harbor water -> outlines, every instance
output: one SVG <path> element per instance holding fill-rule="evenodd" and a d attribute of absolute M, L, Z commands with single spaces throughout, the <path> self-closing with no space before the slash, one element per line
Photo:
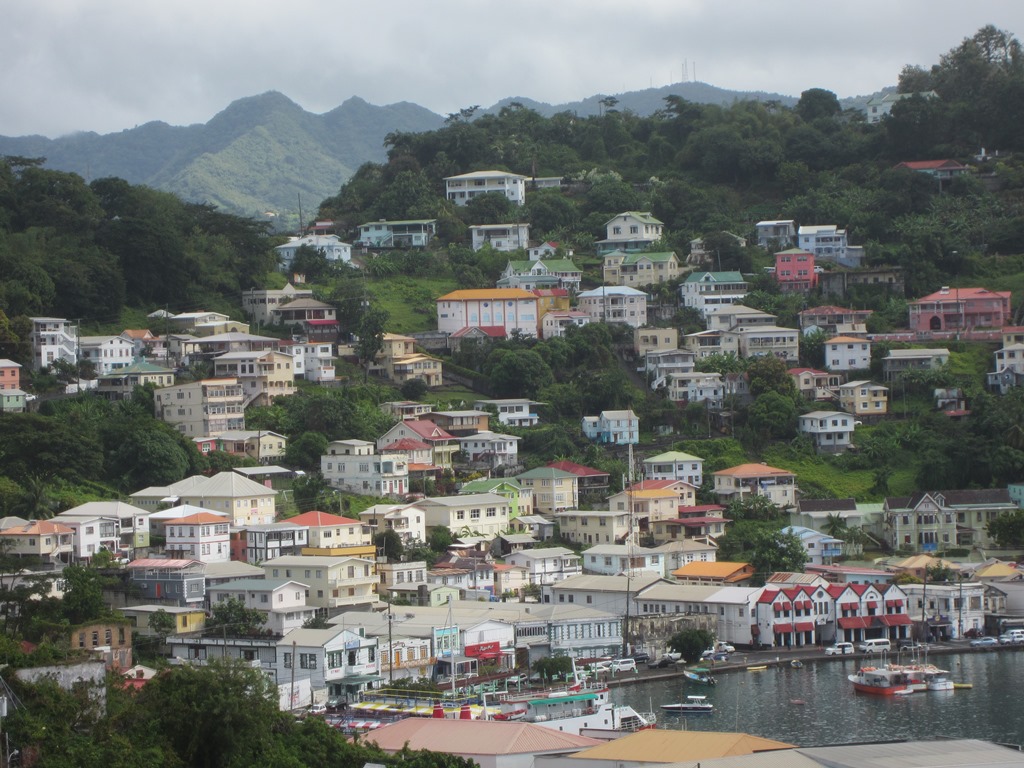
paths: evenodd
<path fill-rule="evenodd" d="M 973 688 L 944 692 L 921 692 L 906 696 L 880 696 L 855 693 L 847 677 L 868 661 L 848 659 L 821 661 L 806 660 L 802 669 L 783 664 L 758 671 L 737 670 L 716 674 L 717 686 L 709 687 L 687 682 L 682 677 L 647 681 L 615 688 L 612 699 L 658 715 L 658 728 L 744 732 L 801 746 L 932 738 L 936 737 L 975 738 L 1017 745 L 1024 744 L 1024 718 L 1021 714 L 1024 693 L 1024 649 L 1007 649 L 990 652 L 935 655 L 926 661 L 949 671 L 952 681 L 971 683 Z M 683 701 L 687 695 L 704 695 L 715 705 L 715 713 L 680 716 L 662 712 L 660 704 Z"/>

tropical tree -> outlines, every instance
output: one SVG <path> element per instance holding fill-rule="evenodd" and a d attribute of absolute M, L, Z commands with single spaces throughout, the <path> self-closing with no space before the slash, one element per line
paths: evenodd
<path fill-rule="evenodd" d="M 712 647 L 715 640 L 714 634 L 706 629 L 683 629 L 668 640 L 667 647 L 672 651 L 680 654 L 683 660 L 687 662 L 694 662 L 699 660 L 705 650 Z"/>

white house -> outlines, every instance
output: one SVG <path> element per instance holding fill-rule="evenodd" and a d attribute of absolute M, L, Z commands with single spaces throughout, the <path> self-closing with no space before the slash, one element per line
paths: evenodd
<path fill-rule="evenodd" d="M 236 599 L 243 603 L 246 608 L 262 611 L 266 614 L 265 628 L 277 636 L 281 636 L 295 629 L 301 628 L 304 622 L 316 615 L 316 609 L 306 604 L 306 596 L 310 586 L 297 580 L 279 579 L 248 578 L 227 581 L 209 588 L 207 592 L 211 607 L 230 599 Z"/>
<path fill-rule="evenodd" d="M 603 411 L 597 416 L 585 416 L 582 420 L 582 429 L 585 437 L 594 441 L 618 445 L 635 444 L 639 442 L 639 419 L 632 410 L 615 410 L 613 411 Z"/>
<path fill-rule="evenodd" d="M 332 487 L 363 495 L 392 496 L 404 496 L 408 491 L 408 460 L 403 452 L 377 454 L 374 442 L 353 439 L 329 442 L 326 455 L 321 456 L 321 471 L 324 478 Z"/>
<path fill-rule="evenodd" d="M 855 427 L 855 421 L 852 415 L 837 411 L 813 411 L 799 416 L 799 432 L 809 435 L 819 453 L 838 453 L 846 450 L 851 446 L 852 438 Z"/>
<path fill-rule="evenodd" d="M 55 516 L 54 521 L 73 530 L 71 558 L 76 562 L 88 561 L 101 550 L 117 553 L 120 547 L 120 537 L 119 522 L 116 517 L 102 517 L 90 515 L 78 516 L 66 514 Z"/>
<path fill-rule="evenodd" d="M 825 360 L 829 371 L 846 371 L 865 370 L 870 367 L 871 359 L 871 343 L 868 339 L 845 336 L 838 336 L 825 341 Z"/>
<path fill-rule="evenodd" d="M 79 342 L 80 358 L 90 361 L 94 365 L 97 375 L 105 375 L 127 367 L 132 364 L 134 357 L 134 343 L 120 336 L 81 336 Z"/>
<path fill-rule="evenodd" d="M 551 310 L 543 314 L 541 321 L 541 337 L 546 339 L 563 337 L 569 327 L 582 327 L 592 321 L 591 315 L 580 310 Z"/>
<path fill-rule="evenodd" d="M 58 359 L 74 365 L 78 361 L 79 345 L 78 327 L 65 318 L 33 317 L 29 339 L 32 349 L 32 370 L 41 370 L 49 367 Z"/>
<path fill-rule="evenodd" d="M 437 219 L 426 219 L 424 220 L 398 220 L 392 221 L 382 220 L 359 225 L 359 244 L 372 248 L 419 248 L 426 247 L 436 234 Z"/>
<path fill-rule="evenodd" d="M 581 558 L 569 549 L 561 547 L 537 548 L 513 553 L 505 558 L 508 565 L 521 566 L 526 569 L 530 583 L 543 586 L 582 574 Z"/>
<path fill-rule="evenodd" d="M 491 493 L 483 493 L 444 497 L 430 497 L 418 500 L 414 506 L 423 511 L 425 523 L 428 529 L 437 526 L 444 526 L 457 535 L 464 530 L 472 531 L 474 535 L 493 537 L 508 529 L 511 516 L 509 500 L 499 495 Z"/>
<path fill-rule="evenodd" d="M 581 555 L 584 574 L 611 575 L 644 575 L 660 577 L 664 575 L 664 558 L 661 552 L 628 544 L 597 544 L 583 551 Z"/>
<path fill-rule="evenodd" d="M 526 248 L 529 243 L 529 224 L 525 223 L 510 224 L 474 225 L 469 227 L 473 251 L 480 251 L 486 244 L 496 251 L 509 252 Z"/>
<path fill-rule="evenodd" d="M 496 170 L 485 170 L 467 173 L 445 178 L 446 198 L 459 206 L 466 206 L 471 199 L 482 194 L 497 192 L 502 194 L 511 202 L 520 206 L 525 203 L 527 176 Z"/>
<path fill-rule="evenodd" d="M 646 250 L 654 243 L 662 239 L 665 224 L 653 216 L 650 212 L 627 211 L 617 215 L 606 222 L 606 239 L 597 241 L 595 245 L 599 256 L 618 249 L 628 253 Z"/>
<path fill-rule="evenodd" d="M 741 303 L 749 291 L 749 285 L 739 271 L 729 272 L 694 272 L 689 275 L 680 287 L 680 291 L 684 306 L 695 309 L 703 316 L 711 308 Z"/>
<path fill-rule="evenodd" d="M 516 427 L 528 427 L 536 425 L 539 421 L 539 417 L 533 407 L 542 404 L 525 398 L 510 398 L 506 399 L 477 400 L 473 404 L 473 408 L 484 412 L 490 407 L 496 408 L 499 423 Z"/>
<path fill-rule="evenodd" d="M 664 379 L 667 397 L 674 402 L 683 404 L 688 403 L 706 403 L 709 408 L 716 409 L 721 408 L 725 392 L 725 385 L 719 372 L 671 372 Z M 655 380 L 654 384 L 659 385 L 659 381 Z"/>
<path fill-rule="evenodd" d="M 683 481 L 698 488 L 703 484 L 703 458 L 679 451 L 668 451 L 648 458 L 643 461 L 644 475 L 645 479 L 654 480 L 674 480 Z"/>
<path fill-rule="evenodd" d="M 271 322 L 274 310 L 279 306 L 300 298 L 313 298 L 313 291 L 309 289 L 302 289 L 294 287 L 290 282 L 282 289 L 259 289 L 255 288 L 242 292 L 242 304 L 244 313 L 254 322 L 266 324 Z"/>
<path fill-rule="evenodd" d="M 796 244 L 797 233 L 794 220 L 766 220 L 755 223 L 758 246 L 764 248 L 775 247 L 781 249 L 790 248 Z"/>
<path fill-rule="evenodd" d="M 462 453 L 466 455 L 471 462 L 483 463 L 494 469 L 502 466 L 509 467 L 518 465 L 518 442 L 520 437 L 485 431 L 481 431 L 474 434 L 457 438 Z"/>
<path fill-rule="evenodd" d="M 626 286 L 603 286 L 599 288 L 579 293 L 577 297 L 578 308 L 589 315 L 594 322 L 621 323 L 637 328 L 647 324 L 647 305 L 648 295 L 642 291 Z"/>
<path fill-rule="evenodd" d="M 517 333 L 530 337 L 538 336 L 538 308 L 537 297 L 529 291 L 515 288 L 498 289 L 471 289 L 457 290 L 439 297 L 436 301 L 439 332 L 451 334 L 464 329 L 477 327 L 500 328 L 506 336 Z"/>
<path fill-rule="evenodd" d="M 835 263 L 846 261 L 848 244 L 846 230 L 840 229 L 835 225 L 811 225 L 809 226 L 801 226 L 798 231 L 798 248 L 813 253 L 817 261 L 829 261 Z"/>
<path fill-rule="evenodd" d="M 393 505 L 382 504 L 374 505 L 359 513 L 360 522 L 367 526 L 372 534 L 388 529 L 393 530 L 398 534 L 404 544 L 426 540 L 426 533 L 425 512 L 415 505 Z"/>
<path fill-rule="evenodd" d="M 795 535 L 799 539 L 807 558 L 807 564 L 814 565 L 830 564 L 836 558 L 842 556 L 842 540 L 812 529 L 800 526 L 788 526 L 782 529 L 782 533 Z"/>
<path fill-rule="evenodd" d="M 352 245 L 344 242 L 336 235 L 323 235 L 311 234 L 300 237 L 293 237 L 286 243 L 275 248 L 276 253 L 284 271 L 290 270 L 292 262 L 299 248 L 304 246 L 316 250 L 330 263 L 347 263 L 351 262 Z"/>
<path fill-rule="evenodd" d="M 201 512 L 189 516 L 166 521 L 164 528 L 166 537 L 165 552 L 173 558 L 196 560 L 203 563 L 226 562 L 230 561 L 230 527 L 226 519 L 217 514 L 206 512 Z"/>
<path fill-rule="evenodd" d="M 287 681 L 293 676 L 309 680 L 315 698 L 321 701 L 329 697 L 357 698 L 358 692 L 366 688 L 370 682 L 379 679 L 380 663 L 377 638 L 364 637 L 360 632 L 338 626 L 333 626 L 327 629 L 294 629 L 277 642 L 277 659 L 275 666 L 278 681 Z"/>

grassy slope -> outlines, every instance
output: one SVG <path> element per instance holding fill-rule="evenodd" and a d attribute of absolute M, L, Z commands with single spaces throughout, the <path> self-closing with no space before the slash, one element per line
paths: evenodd
<path fill-rule="evenodd" d="M 437 328 L 436 298 L 458 288 L 457 280 L 450 278 L 424 278 L 393 277 L 383 280 L 371 280 L 367 282 L 367 288 L 377 301 L 390 315 L 388 330 L 395 333 L 406 333 L 433 330 Z"/>

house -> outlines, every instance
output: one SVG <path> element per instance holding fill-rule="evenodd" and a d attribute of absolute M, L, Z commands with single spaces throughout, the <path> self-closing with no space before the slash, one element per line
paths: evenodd
<path fill-rule="evenodd" d="M 969 167 L 951 159 L 937 159 L 939 160 L 907 161 L 898 163 L 894 168 L 910 170 L 928 175 L 942 182 L 951 180 L 970 171 Z"/>
<path fill-rule="evenodd" d="M 782 508 L 795 506 L 797 498 L 796 476 L 791 472 L 762 464 L 749 463 L 714 472 L 714 491 L 719 500 L 726 503 L 749 496 L 765 496 L 773 503 Z"/>
<path fill-rule="evenodd" d="M 902 100 L 917 97 L 923 99 L 935 99 L 940 97 L 935 91 L 904 93 L 891 92 L 871 97 L 863 108 L 868 123 L 875 124 L 880 123 L 884 118 L 889 116 L 894 105 Z"/>
<path fill-rule="evenodd" d="M 18 521 L 0 529 L 0 541 L 5 543 L 3 550 L 6 554 L 36 558 L 41 562 L 56 563 L 66 563 L 70 561 L 73 551 L 74 529 L 59 522 L 44 520 L 29 521 L 18 518 L 4 518 L 5 521 Z"/>
<path fill-rule="evenodd" d="M 525 249 L 529 243 L 529 223 L 516 223 L 514 224 L 499 224 L 473 225 L 469 226 L 472 250 L 478 251 L 487 246 L 497 251 L 510 252 Z"/>
<path fill-rule="evenodd" d="M 843 552 L 842 545 L 842 540 L 812 529 L 801 526 L 788 526 L 782 529 L 782 534 L 792 534 L 798 538 L 805 552 L 807 564 L 816 565 L 831 564 L 833 559 L 842 556 Z"/>
<path fill-rule="evenodd" d="M 59 524 L 72 530 L 72 547 L 70 559 L 77 563 L 89 562 L 101 550 L 117 555 L 121 553 L 121 538 L 118 518 L 114 516 L 103 516 L 86 513 L 79 515 L 64 512 L 54 518 Z"/>
<path fill-rule="evenodd" d="M 328 340 L 316 340 L 321 334 L 317 333 L 305 341 L 282 341 L 279 350 L 292 355 L 294 376 L 318 383 L 333 383 L 336 379 L 334 346 L 333 341 L 337 335 L 336 328 L 328 334 Z M 322 327 L 316 324 L 323 322 L 329 328 L 331 321 L 309 321 L 309 331 Z"/>
<path fill-rule="evenodd" d="M 303 555 L 336 557 L 347 556 L 367 558 L 375 555 L 370 531 L 366 530 L 362 521 L 315 510 L 285 519 L 282 523 L 304 528 L 308 531 L 308 548 L 302 551 Z"/>
<path fill-rule="evenodd" d="M 528 291 L 514 288 L 504 289 L 477 289 L 459 290 L 443 295 L 436 300 L 439 331 L 451 334 L 470 328 L 494 328 L 499 330 L 501 337 L 517 334 L 535 338 L 538 334 L 538 308 L 537 297 Z"/>
<path fill-rule="evenodd" d="M 477 400 L 473 402 L 473 408 L 479 411 L 484 411 L 489 413 L 493 410 L 496 414 L 500 424 L 515 427 L 531 427 L 539 423 L 539 417 L 535 411 L 535 406 L 543 404 L 524 398 L 508 398 L 504 399 Z"/>
<path fill-rule="evenodd" d="M 901 589 L 906 595 L 909 616 L 915 623 L 927 629 L 926 639 L 931 642 L 963 638 L 968 631 L 981 632 L 986 628 L 985 599 L 987 588 L 984 584 L 973 580 L 956 580 L 949 582 L 907 583 L 901 585 Z"/>
<path fill-rule="evenodd" d="M 566 460 L 550 461 L 546 466 L 568 472 L 576 476 L 578 489 L 581 496 L 593 494 L 604 494 L 609 488 L 609 473 L 604 471 Z"/>
<path fill-rule="evenodd" d="M 355 439 L 333 441 L 327 445 L 327 453 L 321 457 L 321 471 L 325 480 L 333 487 L 350 492 L 365 495 L 402 497 L 408 492 L 408 461 L 402 452 L 377 455 L 374 443 Z"/>
<path fill-rule="evenodd" d="M 1011 389 L 1024 383 L 1024 343 L 1006 344 L 994 353 L 995 359 L 995 371 L 986 374 L 986 384 L 991 391 L 1004 395 Z"/>
<path fill-rule="evenodd" d="M 20 391 L 21 381 L 21 365 L 11 360 L 0 358 L 0 391 L 11 391 L 16 390 Z"/>
<path fill-rule="evenodd" d="M 368 542 L 372 542 L 377 533 L 386 530 L 393 530 L 400 538 L 403 544 L 425 541 L 427 537 L 424 512 L 413 504 L 402 505 L 386 504 L 378 504 L 361 511 L 359 515 L 363 530 Z M 376 551 L 372 543 L 368 543 L 369 555 Z"/>
<path fill-rule="evenodd" d="M 41 317 L 31 317 L 32 326 L 29 335 L 29 341 L 32 351 L 32 368 L 36 371 L 48 369 L 57 359 L 76 366 L 79 358 L 79 347 L 78 326 L 63 318 Z"/>
<path fill-rule="evenodd" d="M 275 397 L 292 395 L 295 391 L 295 374 L 292 356 L 281 352 L 273 351 L 228 352 L 213 359 L 214 375 L 219 378 L 234 378 L 243 391 L 245 408 L 250 405 L 269 406 Z"/>
<path fill-rule="evenodd" d="M 520 437 L 491 432 L 488 430 L 457 438 L 461 451 L 470 463 L 484 465 L 492 470 L 504 467 L 518 467 L 518 442 Z"/>
<path fill-rule="evenodd" d="M 417 419 L 429 413 L 432 409 L 433 405 L 429 403 L 422 403 L 414 401 L 391 401 L 380 404 L 380 409 L 385 413 L 399 420 L 412 419 Z"/>
<path fill-rule="evenodd" d="M 754 566 L 748 563 L 739 562 L 717 561 L 710 562 L 702 561 L 693 561 L 673 571 L 671 575 L 681 584 L 687 585 L 715 585 L 720 586 L 745 584 L 751 580 L 755 574 Z"/>
<path fill-rule="evenodd" d="M 302 554 L 309 545 L 309 527 L 294 523 L 294 517 L 285 521 L 263 525 L 250 525 L 240 532 L 244 535 L 245 547 L 241 558 L 252 564 L 258 564 L 276 557 Z"/>
<path fill-rule="evenodd" d="M 578 310 L 552 310 L 543 314 L 541 321 L 541 335 L 542 339 L 559 338 L 565 336 L 567 329 L 574 327 L 583 327 L 593 320 L 588 313 Z"/>
<path fill-rule="evenodd" d="M 210 513 L 199 513 L 186 517 L 165 521 L 166 539 L 165 552 L 171 558 L 196 560 L 200 562 L 225 562 L 230 560 L 229 534 L 229 524 L 223 517 Z"/>
<path fill-rule="evenodd" d="M 377 440 L 377 447 L 380 451 L 391 447 L 396 441 L 409 440 L 425 443 L 430 446 L 432 466 L 442 468 L 451 468 L 453 455 L 458 451 L 458 443 L 455 436 L 440 427 L 433 422 L 425 419 L 406 419 L 397 423 Z"/>
<path fill-rule="evenodd" d="M 227 430 L 215 436 L 194 439 L 200 452 L 205 454 L 213 450 L 221 451 L 236 456 L 242 456 L 253 459 L 261 464 L 271 464 L 285 456 L 287 445 L 287 437 L 270 431 L 250 430 Z"/>
<path fill-rule="evenodd" d="M 840 375 L 824 371 L 820 371 L 810 368 L 791 368 L 787 372 L 793 380 L 799 393 L 806 399 L 818 401 L 833 400 L 838 397 L 838 388 L 843 380 Z"/>
<path fill-rule="evenodd" d="M 884 505 L 885 535 L 894 549 L 909 549 L 916 552 L 932 552 L 955 548 L 991 548 L 994 544 L 987 525 L 1001 515 L 1013 512 L 1017 507 L 1006 488 L 969 490 L 950 490 L 918 493 L 913 496 L 886 498 Z"/>
<path fill-rule="evenodd" d="M 205 596 L 204 563 L 190 559 L 143 559 L 131 561 L 127 566 L 130 574 L 130 580 L 140 598 L 146 601 L 165 601 L 172 604 L 184 607 L 202 606 Z"/>
<path fill-rule="evenodd" d="M 459 207 L 467 205 L 470 200 L 482 194 L 498 192 L 503 195 L 513 204 L 521 207 L 525 202 L 527 176 L 496 170 L 483 170 L 458 175 L 445 178 L 445 197 Z M 523 247 L 527 246 L 524 240 Z"/>
<path fill-rule="evenodd" d="M 639 419 L 632 410 L 614 410 L 612 411 L 603 411 L 597 416 L 585 416 L 582 420 L 582 429 L 585 437 L 593 441 L 615 445 L 637 444 L 639 440 Z"/>
<path fill-rule="evenodd" d="M 819 285 L 823 295 L 836 297 L 840 299 L 848 299 L 853 292 L 881 293 L 888 295 L 903 297 L 905 288 L 901 267 L 881 266 L 880 267 L 847 269 L 835 269 L 821 273 L 819 277 Z"/>
<path fill-rule="evenodd" d="M 459 495 L 451 497 L 427 497 L 416 502 L 415 507 L 423 512 L 425 525 L 428 529 L 437 526 L 448 528 L 453 534 L 460 536 L 462 532 L 490 538 L 509 528 L 511 506 L 507 498 L 493 493 Z"/>
<path fill-rule="evenodd" d="M 581 553 L 584 574 L 593 575 L 615 576 L 620 575 L 659 577 L 664 576 L 664 559 L 661 552 L 630 544 L 598 544 L 590 547 Z"/>
<path fill-rule="evenodd" d="M 649 350 L 643 357 L 643 364 L 637 368 L 638 372 L 646 372 L 652 389 L 656 389 L 664 384 L 667 377 L 673 374 L 688 374 L 694 371 L 696 355 L 692 351 L 679 349 Z"/>
<path fill-rule="evenodd" d="M 712 410 L 720 409 L 723 405 L 724 397 L 727 392 L 727 386 L 721 374 L 714 372 L 682 372 L 675 371 L 667 373 L 664 377 L 653 379 L 652 388 L 658 388 L 664 386 L 668 399 L 676 403 L 683 405 L 691 403 L 705 403 L 708 408 Z"/>
<path fill-rule="evenodd" d="M 369 248 L 381 249 L 392 248 L 425 248 L 437 234 L 437 219 L 405 220 L 395 220 L 391 221 L 383 220 L 361 224 L 358 228 L 359 232 L 357 244 Z"/>
<path fill-rule="evenodd" d="M 166 344 L 164 339 L 154 334 L 148 329 L 126 329 L 119 333 L 120 337 L 130 342 L 133 347 L 133 357 L 138 358 L 160 358 L 166 356 Z"/>
<path fill-rule="evenodd" d="M 60 513 L 54 519 L 58 521 L 63 516 L 89 517 L 94 516 L 117 520 L 120 539 L 118 550 L 128 553 L 150 546 L 150 513 L 145 509 L 118 501 L 97 501 L 84 503 Z"/>
<path fill-rule="evenodd" d="M 367 688 L 369 683 L 379 679 L 380 663 L 377 638 L 364 637 L 362 633 L 338 625 L 325 629 L 293 629 L 278 641 L 275 668 L 278 680 L 283 681 L 296 674 L 308 679 L 315 696 L 326 689 L 326 696 L 355 701 L 359 692 Z"/>
<path fill-rule="evenodd" d="M 824 347 L 826 364 L 830 371 L 845 371 L 866 370 L 870 367 L 872 342 L 864 338 L 858 338 L 847 336 L 837 336 L 826 340 Z"/>
<path fill-rule="evenodd" d="M 344 242 L 336 235 L 328 235 L 311 234 L 298 237 L 290 237 L 287 243 L 278 246 L 274 249 L 283 272 L 290 272 L 292 263 L 299 248 L 312 249 L 324 258 L 330 263 L 339 264 L 347 264 L 351 262 L 352 246 Z"/>
<path fill-rule="evenodd" d="M 206 612 L 202 606 L 194 606 L 183 607 L 171 605 L 162 605 L 148 604 L 119 607 L 119 611 L 128 621 L 130 626 L 142 636 L 152 637 L 158 633 L 150 627 L 150 620 L 153 615 L 161 611 L 174 618 L 174 628 L 170 634 L 176 636 L 188 635 L 200 632 L 205 628 Z"/>
<path fill-rule="evenodd" d="M 265 561 L 262 565 L 267 579 L 296 580 L 309 586 L 305 601 L 308 605 L 325 610 L 331 615 L 346 607 L 361 607 L 368 610 L 377 600 L 374 590 L 377 580 L 373 560 L 351 557 L 303 556 L 284 556 Z"/>
<path fill-rule="evenodd" d="M 699 488 L 703 482 L 703 459 L 687 453 L 678 451 L 668 451 L 644 459 L 643 464 L 644 478 L 651 480 L 665 480 L 682 481 Z"/>
<path fill-rule="evenodd" d="M 782 292 L 795 292 L 806 293 L 816 288 L 818 279 L 815 269 L 815 253 L 803 249 L 793 248 L 775 253 L 775 278 Z"/>
<path fill-rule="evenodd" d="M 534 509 L 539 513 L 553 513 L 567 509 L 576 509 L 579 505 L 579 492 L 578 479 L 575 474 L 548 466 L 536 468 L 519 474 L 515 478 L 518 483 L 532 492 Z"/>
<path fill-rule="evenodd" d="M 908 303 L 909 327 L 913 332 L 947 331 L 967 331 L 982 328 L 999 328 L 1012 322 L 1011 291 L 992 291 L 985 288 L 952 288 L 945 286 L 938 291 Z"/>
<path fill-rule="evenodd" d="M 556 512 L 554 516 L 558 523 L 560 536 L 571 542 L 584 545 L 607 544 L 623 542 L 632 529 L 629 510 L 573 510 Z"/>
<path fill-rule="evenodd" d="M 472 435 L 489 429 L 490 414 L 486 411 L 481 409 L 439 411 L 434 410 L 427 414 L 427 419 L 455 437 L 462 437 Z"/>
<path fill-rule="evenodd" d="M 805 252 L 809 252 L 818 260 L 840 264 L 845 263 L 847 256 L 848 244 L 847 231 L 839 228 L 835 225 L 809 225 L 800 227 L 798 231 L 798 247 Z"/>
<path fill-rule="evenodd" d="M 697 559 L 704 560 L 714 560 L 717 547 L 713 540 L 724 534 L 726 524 L 732 521 L 723 518 L 724 507 L 714 504 L 707 505 L 680 505 L 675 516 L 657 520 L 650 521 L 649 535 L 657 542 L 666 544 L 673 542 L 692 540 L 705 546 L 697 548 L 697 556 L 688 557 L 687 562 Z"/>
<path fill-rule="evenodd" d="M 824 305 L 802 310 L 799 314 L 799 322 L 801 330 L 806 334 L 816 329 L 834 336 L 852 336 L 861 337 L 866 334 L 866 321 L 874 313 L 870 310 L 861 310 L 849 309 L 832 305 Z"/>
<path fill-rule="evenodd" d="M 175 373 L 171 369 L 152 364 L 141 359 L 136 360 L 114 372 L 103 375 L 97 377 L 97 394 L 111 400 L 130 400 L 136 387 L 151 385 L 156 388 L 174 385 Z"/>
<path fill-rule="evenodd" d="M 616 250 L 605 254 L 603 262 L 603 282 L 608 285 L 631 286 L 635 287 L 653 285 L 676 279 L 680 274 L 680 264 L 675 252 L 654 252 L 648 251 L 628 253 L 622 250 Z"/>
<path fill-rule="evenodd" d="M 722 351 L 733 354 L 741 358 L 757 357 L 767 355 L 773 355 L 784 360 L 798 360 L 800 332 L 795 329 L 757 323 L 749 326 L 740 325 L 721 331 L 721 343 Z"/>
<path fill-rule="evenodd" d="M 895 380 L 905 373 L 913 371 L 938 370 L 949 363 L 950 355 L 949 350 L 944 348 L 913 348 L 909 349 L 892 349 L 882 361 L 883 374 L 884 380 L 890 382 Z"/>
<path fill-rule="evenodd" d="M 87 651 L 104 661 L 106 668 L 119 671 L 130 668 L 133 664 L 132 657 L 132 634 L 128 621 L 121 619 L 106 619 L 70 627 L 67 631 L 67 648 Z"/>
<path fill-rule="evenodd" d="M 888 413 L 888 388 L 865 380 L 857 380 L 838 386 L 838 403 L 841 410 L 858 418 L 878 418 L 884 416 Z"/>
<path fill-rule="evenodd" d="M 560 254 L 560 243 L 552 241 L 548 241 L 535 246 L 530 247 L 527 252 L 530 260 L 535 261 L 550 258 L 558 258 Z M 572 249 L 563 249 L 565 255 L 571 258 L 574 255 Z"/>
<path fill-rule="evenodd" d="M 717 558 L 718 545 L 712 536 L 675 537 L 659 537 L 656 533 L 659 527 L 665 521 L 660 521 L 654 524 L 655 534 L 653 538 L 656 544 L 652 549 L 662 554 L 664 575 L 668 576 L 674 571 L 692 562 L 714 562 Z"/>
<path fill-rule="evenodd" d="M 258 610 L 265 614 L 264 629 L 279 638 L 294 629 L 300 629 L 304 623 L 316 615 L 316 609 L 306 604 L 306 596 L 310 586 L 297 580 L 261 578 L 231 580 L 210 588 L 208 592 L 211 610 L 219 603 L 232 599 L 239 600 L 247 609 Z"/>
<path fill-rule="evenodd" d="M 609 497 L 608 504 L 610 510 L 625 511 L 631 514 L 635 531 L 642 535 L 648 534 L 654 521 L 675 518 L 681 506 L 693 505 L 696 501 L 695 488 L 686 482 L 677 480 L 645 480 L 629 486 L 625 489 Z"/>
<path fill-rule="evenodd" d="M 740 304 L 733 305 L 723 305 L 708 309 L 705 315 L 708 331 L 727 331 L 735 328 L 761 326 L 767 327 L 776 325 L 778 316 Z"/>
<path fill-rule="evenodd" d="M 245 392 L 236 377 L 208 379 L 166 387 L 153 392 L 157 417 L 169 424 L 188 437 L 216 436 L 225 431 L 244 429 Z"/>
<path fill-rule="evenodd" d="M 605 223 L 606 239 L 597 241 L 595 244 L 598 256 L 617 250 L 621 250 L 628 253 L 647 250 L 653 244 L 662 238 L 665 224 L 648 212 L 628 211 L 617 215 Z"/>
<path fill-rule="evenodd" d="M 638 358 L 642 360 L 651 352 L 670 351 L 679 350 L 679 331 L 675 328 L 645 328 L 634 328 L 633 337 L 633 348 Z"/>
<path fill-rule="evenodd" d="M 647 325 L 647 308 L 648 294 L 628 286 L 603 286 L 596 289 L 581 292 L 577 296 L 578 308 L 589 315 L 593 322 L 622 323 L 636 328 Z"/>
<path fill-rule="evenodd" d="M 531 290 L 555 287 L 575 291 L 579 289 L 583 272 L 569 259 L 531 260 L 509 261 L 498 282 L 497 287 L 501 288 L 516 287 Z"/>
<path fill-rule="evenodd" d="M 506 564 L 525 567 L 529 583 L 541 586 L 545 586 L 582 574 L 581 558 L 569 549 L 562 547 L 551 547 L 530 549 L 510 554 L 506 559 Z"/>
<path fill-rule="evenodd" d="M 250 289 L 242 292 L 242 305 L 243 311 L 255 324 L 271 324 L 274 310 L 281 304 L 286 304 L 298 298 L 313 298 L 313 291 L 309 289 L 302 289 L 294 287 L 291 283 L 287 283 L 283 289 Z"/>
<path fill-rule="evenodd" d="M 796 245 L 797 233 L 794 220 L 766 220 L 755 223 L 755 228 L 758 246 L 767 249 L 780 249 Z"/>
<path fill-rule="evenodd" d="M 698 237 L 690 240 L 690 252 L 685 262 L 690 265 L 697 266 L 712 262 L 718 254 L 717 248 L 708 251 L 707 243 L 703 237 Z M 717 233 L 723 238 L 732 241 L 738 249 L 744 249 L 748 246 L 746 238 L 725 230 L 722 230 Z"/>
<path fill-rule="evenodd" d="M 271 312 L 271 324 L 292 328 L 299 327 L 308 338 L 317 340 L 332 341 L 337 340 L 339 329 L 336 309 L 333 305 L 308 297 L 296 297 L 290 301 L 278 304 Z"/>
<path fill-rule="evenodd" d="M 749 285 L 740 272 L 711 272 L 706 271 L 690 273 L 679 289 L 684 306 L 697 310 L 703 318 L 709 309 L 741 303 L 749 291 Z"/>
<path fill-rule="evenodd" d="M 80 336 L 79 341 L 79 350 L 80 360 L 85 360 L 92 363 L 97 374 L 104 375 L 117 371 L 130 365 L 134 358 L 134 344 L 130 341 L 119 336 Z"/>
<path fill-rule="evenodd" d="M 808 435 L 813 442 L 818 453 L 840 453 L 848 449 L 851 445 L 856 422 L 850 414 L 834 411 L 813 411 L 799 416 L 799 433 Z"/>

